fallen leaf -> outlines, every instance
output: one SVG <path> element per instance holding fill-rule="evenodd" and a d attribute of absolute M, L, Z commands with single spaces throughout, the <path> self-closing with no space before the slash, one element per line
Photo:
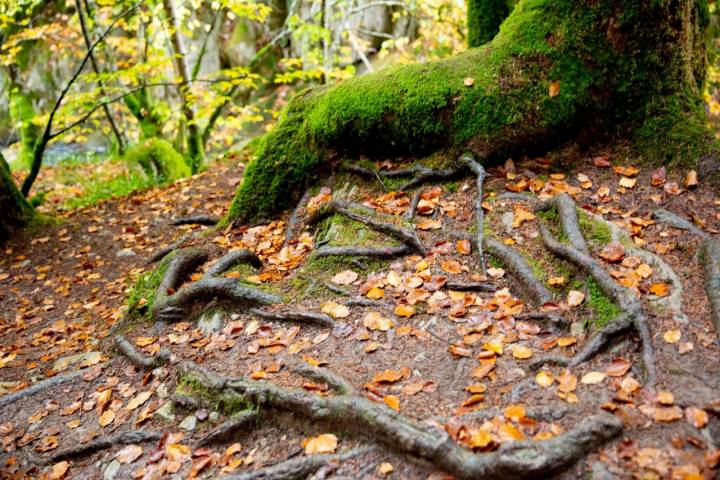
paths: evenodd
<path fill-rule="evenodd" d="M 340 285 L 348 285 L 354 283 L 358 278 L 358 274 L 351 270 L 344 270 L 334 275 L 331 280 L 334 283 Z"/>
<path fill-rule="evenodd" d="M 613 377 L 620 377 L 626 374 L 632 366 L 632 362 L 622 358 L 614 358 L 606 368 L 605 371 L 606 375 Z"/>
<path fill-rule="evenodd" d="M 669 285 L 665 283 L 657 283 L 650 285 L 649 290 L 651 293 L 659 297 L 663 297 L 668 295 L 669 291 Z"/>
<path fill-rule="evenodd" d="M 105 410 L 99 418 L 99 426 L 104 427 L 112 423 L 115 418 L 115 411 L 110 409 L 106 410 Z"/>
<path fill-rule="evenodd" d="M 532 355 L 532 350 L 525 346 L 518 345 L 513 347 L 512 353 L 514 358 L 519 359 L 529 359 Z"/>
<path fill-rule="evenodd" d="M 411 306 L 402 304 L 395 307 L 394 311 L 395 315 L 400 317 L 409 318 L 413 316 L 417 313 L 415 308 Z"/>
<path fill-rule="evenodd" d="M 516 421 L 518 421 L 525 417 L 525 408 L 521 405 L 511 405 L 506 407 L 504 411 L 504 416 L 509 419 Z"/>
<path fill-rule="evenodd" d="M 463 82 L 466 87 L 472 87 L 475 81 L 474 78 L 470 77 L 466 77 Z"/>
<path fill-rule="evenodd" d="M 597 384 L 602 382 L 606 378 L 606 374 L 598 371 L 592 371 L 585 374 L 581 379 L 581 384 Z"/>
<path fill-rule="evenodd" d="M 657 395 L 657 398 L 658 402 L 664 405 L 673 405 L 674 403 L 674 397 L 672 393 L 668 391 L 658 391 L 656 397 Z"/>
<path fill-rule="evenodd" d="M 583 303 L 585 297 L 584 293 L 577 290 L 572 290 L 568 292 L 567 299 L 568 306 L 572 307 L 576 307 Z"/>
<path fill-rule="evenodd" d="M 548 280 L 548 284 L 551 286 L 560 286 L 565 284 L 567 279 L 563 276 L 558 276 L 556 277 L 550 277 Z"/>
<path fill-rule="evenodd" d="M 619 182 L 619 185 L 624 188 L 632 188 L 636 185 L 637 179 L 638 178 L 622 177 Z"/>
<path fill-rule="evenodd" d="M 131 463 L 138 459 L 143 453 L 143 450 L 141 446 L 133 444 L 130 444 L 125 447 L 116 453 L 115 458 L 120 464 L 126 464 Z"/>
<path fill-rule="evenodd" d="M 64 478 L 66 474 L 69 469 L 69 461 L 61 461 L 61 462 L 54 464 L 50 472 L 49 478 L 52 480 L 59 480 Z"/>
<path fill-rule="evenodd" d="M 694 407 L 689 407 L 685 409 L 685 417 L 687 422 L 694 427 L 699 429 L 705 427 L 709 420 L 709 416 L 705 410 Z"/>
<path fill-rule="evenodd" d="M 471 244 L 469 240 L 458 240 L 456 246 L 458 253 L 463 254 L 461 255 L 466 255 L 470 254 L 471 250 Z"/>
<path fill-rule="evenodd" d="M 319 454 L 327 454 L 334 453 L 337 447 L 338 440 L 334 434 L 323 434 L 309 438 L 303 442 L 306 455 Z"/>
<path fill-rule="evenodd" d="M 599 256 L 608 261 L 613 263 L 622 260 L 625 254 L 625 248 L 621 243 L 617 242 L 611 242 L 605 246 L 599 254 Z"/>
<path fill-rule="evenodd" d="M 489 275 L 494 278 L 500 278 L 504 276 L 505 274 L 505 270 L 501 268 L 500 268 L 491 267 L 487 269 L 488 276 Z"/>
<path fill-rule="evenodd" d="M 393 395 L 387 395 L 383 397 L 383 400 L 386 405 L 394 410 L 399 411 L 400 409 L 400 400 L 397 396 Z"/>
<path fill-rule="evenodd" d="M 558 81 L 551 81 L 549 85 L 549 89 L 548 93 L 551 98 L 553 98 L 557 96 L 560 92 L 560 82 Z"/>
<path fill-rule="evenodd" d="M 365 317 L 363 321 L 363 325 L 368 329 L 372 331 L 387 331 L 394 326 L 392 319 L 385 317 L 381 314 L 377 312 L 369 312 Z"/>
<path fill-rule="evenodd" d="M 146 402 L 150 397 L 152 393 L 149 391 L 145 391 L 138 394 L 129 401 L 125 408 L 126 410 L 130 411 L 134 410 Z"/>
<path fill-rule="evenodd" d="M 384 297 L 385 291 L 384 293 L 384 289 L 377 287 L 373 287 L 367 292 L 366 296 L 371 299 L 376 300 L 380 299 L 380 298 Z"/>
<path fill-rule="evenodd" d="M 687 174 L 684 181 L 684 184 L 686 188 L 690 188 L 697 187 L 698 183 L 698 175 L 696 171 L 694 170 L 690 170 Z"/>
<path fill-rule="evenodd" d="M 550 387 L 554 382 L 554 378 L 549 372 L 545 371 L 540 371 L 535 378 L 536 383 L 544 387 Z"/>
<path fill-rule="evenodd" d="M 673 344 L 678 342 L 681 338 L 681 331 L 678 329 L 667 330 L 663 335 L 663 339 L 668 343 Z"/>
<path fill-rule="evenodd" d="M 349 308 L 343 305 L 338 304 L 334 301 L 330 301 L 325 303 L 321 307 L 321 311 L 335 318 L 344 318 L 349 316 L 350 312 Z"/>

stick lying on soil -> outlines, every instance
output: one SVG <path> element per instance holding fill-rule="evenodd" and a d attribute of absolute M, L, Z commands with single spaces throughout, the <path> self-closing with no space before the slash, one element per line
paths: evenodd
<path fill-rule="evenodd" d="M 159 441 L 164 432 L 158 431 L 150 431 L 134 430 L 105 436 L 97 438 L 87 443 L 78 445 L 53 453 L 47 460 L 48 464 L 59 461 L 89 454 L 119 445 L 124 445 L 144 442 Z"/>
<path fill-rule="evenodd" d="M 169 222 L 172 226 L 188 225 L 197 225 L 214 226 L 219 222 L 219 218 L 214 216 L 202 215 L 196 216 L 181 217 L 173 219 Z"/>
<path fill-rule="evenodd" d="M 288 460 L 266 467 L 260 469 L 245 473 L 220 477 L 223 480 L 303 480 L 323 467 L 332 463 L 337 463 L 354 458 L 372 450 L 368 448 L 358 448 L 349 451 L 335 454 L 317 455 L 306 456 Z"/>
<path fill-rule="evenodd" d="M 476 454 L 457 445 L 444 431 L 409 418 L 383 404 L 374 402 L 363 396 L 354 394 L 342 394 L 324 397 L 303 390 L 280 387 L 269 382 L 240 379 L 227 379 L 211 373 L 196 364 L 185 362 L 180 369 L 208 388 L 234 391 L 259 407 L 289 412 L 307 420 L 326 422 L 345 432 L 361 434 L 383 443 L 396 451 L 424 459 L 459 479 L 496 478 L 537 478 L 567 467 L 591 450 L 618 435 L 622 429 L 622 422 L 608 413 L 585 418 L 572 429 L 549 440 L 536 442 L 532 441 L 513 442 L 504 445 L 497 451 L 485 454 Z"/>

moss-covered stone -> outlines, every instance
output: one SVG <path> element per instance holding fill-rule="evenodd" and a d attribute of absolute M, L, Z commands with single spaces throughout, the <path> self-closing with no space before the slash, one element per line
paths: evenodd
<path fill-rule="evenodd" d="M 484 159 L 508 154 L 524 149 L 549 149 L 582 128 L 611 133 L 633 132 L 638 150 L 655 162 L 652 151 L 663 151 L 662 160 L 694 163 L 700 153 L 716 148 L 702 113 L 701 95 L 705 72 L 704 48 L 707 5 L 701 0 L 597 0 L 526 0 L 519 2 L 490 43 L 447 60 L 391 68 L 299 94 L 283 112 L 276 127 L 261 141 L 230 209 L 229 219 L 244 222 L 291 206 L 308 187 L 330 169 L 328 151 L 362 152 L 367 155 L 422 154 L 440 149 L 470 149 Z"/>
<path fill-rule="evenodd" d="M 162 139 L 156 138 L 151 138 L 129 148 L 123 156 L 127 162 L 139 164 L 148 175 L 160 183 L 170 181 L 189 176 L 191 172 L 190 168 L 185 162 L 182 155 L 175 150 L 170 143 Z"/>
<path fill-rule="evenodd" d="M 510 13 L 510 6 L 507 0 L 467 0 L 466 4 L 467 10 L 467 25 L 468 31 L 467 35 L 468 45 L 471 48 L 480 46 L 492 40 L 498 34 L 500 25 Z"/>

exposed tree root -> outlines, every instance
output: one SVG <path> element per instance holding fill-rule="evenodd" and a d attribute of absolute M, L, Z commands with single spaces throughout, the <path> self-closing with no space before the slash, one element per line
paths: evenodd
<path fill-rule="evenodd" d="M 555 312 L 549 311 L 536 311 L 522 314 L 515 316 L 516 320 L 520 320 L 523 321 L 528 320 L 542 322 L 546 322 L 555 327 L 562 329 L 569 327 L 570 323 L 565 317 Z"/>
<path fill-rule="evenodd" d="M 571 245 L 561 243 L 555 239 L 546 226 L 541 225 L 540 230 L 544 242 L 550 251 L 580 268 L 593 278 L 605 295 L 609 297 L 624 312 L 604 327 L 571 359 L 561 359 L 564 357 L 547 357 L 534 362 L 534 366 L 549 362 L 571 365 L 577 365 L 590 359 L 606 346 L 610 341 L 634 329 L 638 333 L 641 342 L 644 367 L 647 375 L 647 381 L 648 385 L 654 385 L 656 378 L 655 358 L 653 351 L 652 338 L 640 302 L 632 291 L 618 284 L 595 259 Z"/>
<path fill-rule="evenodd" d="M 142 431 L 136 430 L 113 434 L 97 438 L 87 443 L 76 445 L 54 453 L 47 459 L 47 463 L 51 463 L 80 456 L 91 454 L 98 451 L 114 447 L 114 446 L 156 441 L 160 440 L 163 434 L 161 431 Z"/>
<path fill-rule="evenodd" d="M 333 318 L 328 315 L 322 313 L 300 310 L 267 311 L 256 308 L 252 308 L 248 311 L 253 315 L 260 317 L 266 320 L 281 321 L 289 321 L 301 323 L 311 323 L 326 327 L 332 327 L 336 324 Z"/>
<path fill-rule="evenodd" d="M 396 254 L 406 254 L 408 249 L 413 252 L 423 255 L 427 255 L 427 250 L 417 235 L 414 231 L 392 223 L 382 221 L 368 216 L 362 215 L 351 209 L 348 204 L 333 200 L 327 203 L 313 215 L 308 218 L 308 223 L 312 224 L 334 213 L 342 215 L 350 219 L 366 225 L 371 228 L 387 235 L 403 243 L 406 247 L 406 251 Z M 378 247 L 378 249 L 367 249 L 368 253 L 378 252 L 382 251 L 385 247 Z M 333 250 L 326 250 L 324 255 L 344 255 L 347 253 L 326 253 Z M 352 247 L 321 247 L 326 249 L 333 248 L 354 248 Z M 390 251 L 399 253 L 399 249 Z"/>
<path fill-rule="evenodd" d="M 297 237 L 298 232 L 297 231 L 302 223 L 303 210 L 306 210 L 307 203 L 311 197 L 311 190 L 306 190 L 287 221 L 285 233 L 285 245 L 287 245 L 292 239 Z"/>
<path fill-rule="evenodd" d="M 123 354 L 132 364 L 142 369 L 149 370 L 170 362 L 171 354 L 166 349 L 162 349 L 153 357 L 147 356 L 138 351 L 125 337 L 119 334 L 115 336 L 115 344 L 119 352 Z"/>
<path fill-rule="evenodd" d="M 256 410 L 247 410 L 236 413 L 228 419 L 210 431 L 195 443 L 195 448 L 205 447 L 206 446 L 219 444 L 230 440 L 236 437 L 236 435 L 242 431 L 246 430 L 257 421 L 259 414 Z"/>
<path fill-rule="evenodd" d="M 580 228 L 577 214 L 576 205 L 573 199 L 566 193 L 561 193 L 544 202 L 536 205 L 535 211 L 546 211 L 552 209 L 556 210 L 563 231 L 574 248 L 587 255 L 591 254 Z"/>
<path fill-rule="evenodd" d="M 375 300 L 360 296 L 355 295 L 338 286 L 334 285 L 331 283 L 325 282 L 327 283 L 322 284 L 329 290 L 340 295 L 349 297 L 349 299 L 344 302 L 345 305 L 350 306 L 360 306 L 381 307 L 387 304 L 384 302 Z"/>
<path fill-rule="evenodd" d="M 444 286 L 446 288 L 450 290 L 457 291 L 470 291 L 489 292 L 493 292 L 497 290 L 497 287 L 493 284 L 485 282 L 471 282 L 451 281 L 447 281 Z"/>
<path fill-rule="evenodd" d="M 628 233 L 615 223 L 607 220 L 602 215 L 592 214 L 594 218 L 604 223 L 610 229 L 612 241 L 623 243 L 627 252 L 639 258 L 644 262 L 652 266 L 656 274 L 662 278 L 666 279 L 671 285 L 671 291 L 667 296 L 656 299 L 652 302 L 665 306 L 672 314 L 674 320 L 680 323 L 687 324 L 689 321 L 683 309 L 683 296 L 684 288 L 681 280 L 673 268 L 668 264 L 659 256 L 647 250 L 634 246 Z"/>
<path fill-rule="evenodd" d="M 483 196 L 483 186 L 486 176 L 486 172 L 482 165 L 476 161 L 472 155 L 465 154 L 460 157 L 459 161 L 467 166 L 476 176 L 476 199 L 475 203 L 476 225 L 475 247 L 478 255 L 483 274 L 486 270 L 486 267 L 483 250 L 484 222 L 484 211 L 482 206 Z"/>
<path fill-rule="evenodd" d="M 386 259 L 407 255 L 410 249 L 404 245 L 399 246 L 371 247 L 337 246 L 324 246 L 317 249 L 315 253 L 316 257 L 341 256 L 353 256 Z"/>
<path fill-rule="evenodd" d="M 659 222 L 665 223 L 675 228 L 688 231 L 693 234 L 705 239 L 709 237 L 709 235 L 691 222 L 665 209 L 659 209 L 653 212 L 653 219 Z"/>
<path fill-rule="evenodd" d="M 162 248 L 157 251 L 147 260 L 147 264 L 152 264 L 157 262 L 161 260 L 167 256 L 167 255 L 181 247 L 182 244 L 192 237 L 192 233 L 186 233 L 168 247 Z"/>
<path fill-rule="evenodd" d="M 368 448 L 357 448 L 342 453 L 334 454 L 305 456 L 298 458 L 287 460 L 273 465 L 249 472 L 221 477 L 224 480 L 302 480 L 326 466 L 333 463 L 337 463 L 354 458 L 370 451 Z"/>
<path fill-rule="evenodd" d="M 87 370 L 82 369 L 48 378 L 33 384 L 21 390 L 10 393 L 1 397 L 0 398 L 0 408 L 4 407 L 13 403 L 24 399 L 27 397 L 48 389 L 73 380 L 83 375 Z"/>
<path fill-rule="evenodd" d="M 701 252 L 703 259 L 705 280 L 704 281 L 706 292 L 710 302 L 713 320 L 718 337 L 720 337 L 720 243 L 716 240 L 709 238 L 703 244 L 701 248 Z"/>
<path fill-rule="evenodd" d="M 416 214 L 422 194 L 422 190 L 418 189 L 414 193 L 409 205 L 408 209 L 404 216 L 405 219 L 409 221 L 413 220 Z"/>
<path fill-rule="evenodd" d="M 211 299 L 217 299 L 230 302 L 240 306 L 252 307 L 280 303 L 282 298 L 254 288 L 242 285 L 235 279 L 214 276 L 241 262 L 258 263 L 259 259 L 250 252 L 243 250 L 233 251 L 223 257 L 199 280 L 178 289 L 187 276 L 208 258 L 207 252 L 193 247 L 179 251 L 172 260 L 158 289 L 153 307 L 153 317 L 160 321 L 173 322 L 180 321 L 191 312 L 195 305 L 207 303 Z"/>
<path fill-rule="evenodd" d="M 543 407 L 525 408 L 525 417 L 528 418 L 547 422 L 558 421 L 565 417 L 572 410 L 565 406 L 541 406 Z M 504 415 L 503 409 L 483 409 L 469 412 L 459 416 L 464 420 L 471 420 L 482 421 L 489 420 L 495 417 L 499 417 Z"/>
<path fill-rule="evenodd" d="M 173 219 L 169 222 L 172 226 L 190 225 L 194 225 L 215 226 L 219 222 L 219 218 L 214 216 L 202 215 L 196 216 L 181 217 Z"/>
<path fill-rule="evenodd" d="M 383 404 L 374 402 L 363 396 L 350 394 L 341 394 L 333 396 L 322 396 L 302 390 L 280 387 L 269 382 L 222 378 L 192 363 L 185 363 L 180 366 L 184 372 L 208 387 L 237 392 L 247 400 L 262 408 L 287 411 L 307 420 L 329 422 L 342 431 L 363 434 L 399 452 L 425 459 L 459 479 L 484 478 L 537 478 L 567 467 L 589 451 L 618 435 L 622 429 L 622 422 L 610 414 L 602 414 L 585 418 L 572 429 L 549 440 L 537 442 L 528 441 L 507 443 L 495 452 L 478 455 L 457 445 L 445 432 L 432 426 L 422 424 L 405 416 Z"/>
<path fill-rule="evenodd" d="M 498 259 L 517 281 L 522 291 L 529 300 L 536 305 L 541 305 L 552 300 L 553 296 L 543 283 L 534 276 L 532 268 L 519 252 L 499 241 L 490 237 L 485 240 L 486 247 L 489 253 Z M 477 246 L 476 239 L 469 234 L 462 232 L 451 232 L 453 238 L 469 240 L 474 248 Z"/>
<path fill-rule="evenodd" d="M 244 249 L 234 250 L 229 252 L 215 262 L 205 273 L 206 276 L 219 276 L 226 272 L 230 269 L 240 264 L 250 264 L 253 268 L 258 269 L 262 268 L 263 264 L 259 257 L 251 251 Z"/>
<path fill-rule="evenodd" d="M 418 164 L 403 169 L 389 170 L 380 170 L 370 169 L 357 165 L 346 165 L 348 171 L 370 178 L 377 178 L 385 190 L 385 185 L 382 178 L 399 178 L 412 176 L 412 179 L 399 188 L 400 191 L 408 190 L 432 181 L 446 181 L 457 177 L 462 170 L 457 168 L 441 169 L 434 169 Z"/>

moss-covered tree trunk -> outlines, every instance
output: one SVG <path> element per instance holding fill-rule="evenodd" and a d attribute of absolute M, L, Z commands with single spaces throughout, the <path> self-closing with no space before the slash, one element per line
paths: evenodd
<path fill-rule="evenodd" d="M 18 189 L 12 177 L 8 166 L 4 158 L 0 154 L 0 243 L 2 243 L 14 229 L 20 228 L 27 224 L 33 217 L 33 210 Z"/>
<path fill-rule="evenodd" d="M 468 32 L 467 36 L 468 46 L 472 48 L 480 46 L 492 40 L 497 34 L 502 23 L 508 15 L 510 11 L 508 0 L 467 0 L 466 4 L 467 12 L 467 24 Z"/>
<path fill-rule="evenodd" d="M 490 43 L 447 60 L 399 67 L 347 80 L 334 87 L 325 87 L 302 93 L 289 104 L 274 129 L 264 137 L 231 206 L 229 218 L 239 223 L 292 206 L 305 189 L 331 168 L 329 152 L 372 155 L 419 154 L 440 149 L 471 150 L 484 161 L 531 148 L 548 150 L 584 129 L 631 137 L 639 153 L 654 163 L 678 161 L 691 165 L 715 147 L 707 126 L 701 96 L 705 75 L 705 37 L 708 14 L 705 0 L 520 0 Z"/>

